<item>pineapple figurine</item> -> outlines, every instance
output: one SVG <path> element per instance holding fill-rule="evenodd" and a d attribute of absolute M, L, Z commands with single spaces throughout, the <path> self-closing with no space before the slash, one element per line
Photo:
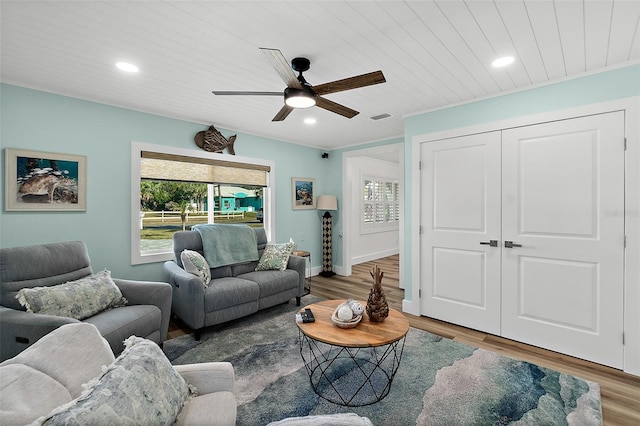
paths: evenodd
<path fill-rule="evenodd" d="M 388 303 L 381 284 L 384 273 L 375 265 L 373 269 L 370 273 L 373 279 L 373 286 L 370 292 L 367 303 L 366 310 L 369 319 L 374 322 L 382 322 L 389 314 L 389 310 Z"/>

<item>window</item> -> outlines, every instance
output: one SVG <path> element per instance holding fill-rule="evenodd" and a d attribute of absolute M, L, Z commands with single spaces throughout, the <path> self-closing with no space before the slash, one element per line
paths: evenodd
<path fill-rule="evenodd" d="M 399 201 L 399 183 L 396 181 L 390 181 L 384 178 L 364 177 L 362 186 L 361 231 L 363 233 L 377 232 L 397 229 L 399 225 L 400 208 Z"/>
<path fill-rule="evenodd" d="M 272 189 L 268 182 L 273 165 L 268 161 L 175 148 L 163 147 L 134 142 L 132 146 L 132 226 L 132 264 L 156 262 L 173 259 L 172 234 L 198 223 L 246 223 L 250 226 L 265 227 L 269 236 L 272 222 L 268 220 L 263 222 L 262 214 L 258 219 L 258 211 L 270 211 L 269 195 Z"/>

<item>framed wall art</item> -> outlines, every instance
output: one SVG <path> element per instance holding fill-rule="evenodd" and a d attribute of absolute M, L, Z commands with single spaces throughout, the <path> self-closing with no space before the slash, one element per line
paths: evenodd
<path fill-rule="evenodd" d="M 87 161 L 85 156 L 5 148 L 5 211 L 86 211 Z"/>
<path fill-rule="evenodd" d="M 294 210 L 307 209 L 316 209 L 315 184 L 315 179 L 311 178 L 304 178 L 294 177 L 291 184 L 292 192 L 292 207 Z"/>

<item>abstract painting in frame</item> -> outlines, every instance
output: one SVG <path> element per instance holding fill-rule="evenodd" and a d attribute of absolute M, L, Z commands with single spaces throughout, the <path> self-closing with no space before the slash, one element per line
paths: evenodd
<path fill-rule="evenodd" d="M 291 184 L 292 190 L 292 207 L 294 210 L 307 209 L 316 209 L 315 190 L 315 179 L 311 178 L 304 178 L 294 177 Z"/>
<path fill-rule="evenodd" d="M 5 211 L 86 211 L 87 161 L 85 156 L 5 148 Z"/>

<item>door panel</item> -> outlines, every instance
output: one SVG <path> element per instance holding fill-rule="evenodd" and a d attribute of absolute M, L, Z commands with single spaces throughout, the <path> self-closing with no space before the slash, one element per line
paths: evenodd
<path fill-rule="evenodd" d="M 624 211 L 624 117 L 622 113 L 610 113 L 507 130 L 503 132 L 503 173 L 502 236 L 504 241 L 512 241 L 522 247 L 503 248 L 502 267 L 502 336 L 622 369 L 624 216 L 606 215 L 610 211 Z"/>
<path fill-rule="evenodd" d="M 421 195 L 423 202 L 421 222 L 424 226 L 421 241 L 421 264 L 422 312 L 429 316 L 491 333 L 498 334 L 500 330 L 500 248 L 479 244 L 491 240 L 500 240 L 500 132 L 494 132 L 422 144 L 421 149 L 422 172 Z"/>
<path fill-rule="evenodd" d="M 468 231 L 483 232 L 485 228 L 485 188 L 486 182 L 484 178 L 476 179 L 476 176 L 484 176 L 486 166 L 485 153 L 487 149 L 486 145 L 468 145 L 468 142 L 460 142 L 462 146 L 453 147 L 449 146 L 445 149 L 433 151 L 433 174 L 434 206 L 433 229 L 444 231 Z"/>
<path fill-rule="evenodd" d="M 532 138 L 519 141 L 518 167 L 519 197 L 518 211 L 520 215 L 518 235 L 547 235 L 587 237 L 591 238 L 595 237 L 597 218 L 597 205 L 596 200 L 598 175 L 597 158 L 597 131 L 589 131 Z"/>
<path fill-rule="evenodd" d="M 484 306 L 485 295 L 484 289 L 486 285 L 483 270 L 486 262 L 485 254 L 481 252 L 446 248 L 433 247 L 433 263 L 434 267 L 433 276 L 433 298 L 446 302 L 461 304 L 480 309 Z"/>
<path fill-rule="evenodd" d="M 582 331 L 597 332 L 597 297 L 599 289 L 597 278 L 597 264 L 586 262 L 580 262 L 519 256 L 519 268 L 522 272 L 518 291 L 520 296 L 519 309 L 521 318 L 554 326 L 563 327 Z M 566 307 L 574 304 L 581 306 L 580 310 L 567 309 Z M 536 302 L 540 300 L 546 300 L 544 304 Z"/>

